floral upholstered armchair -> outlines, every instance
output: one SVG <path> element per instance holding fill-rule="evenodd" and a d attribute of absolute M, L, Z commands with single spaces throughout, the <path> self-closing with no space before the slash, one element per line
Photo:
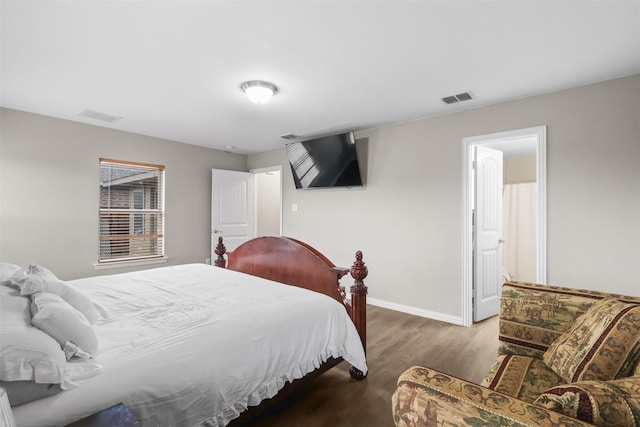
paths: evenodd
<path fill-rule="evenodd" d="M 393 417 L 397 427 L 450 426 L 640 426 L 640 298 L 544 285 L 508 282 L 503 285 L 501 303 L 498 356 L 481 384 L 475 384 L 426 367 L 412 367 L 401 375 L 392 398 Z"/>

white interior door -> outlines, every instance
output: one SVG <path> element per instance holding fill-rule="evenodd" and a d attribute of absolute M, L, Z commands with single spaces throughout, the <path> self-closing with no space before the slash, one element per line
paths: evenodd
<path fill-rule="evenodd" d="M 212 169 L 212 205 L 211 210 L 212 214 L 211 225 L 211 255 L 214 260 L 216 256 L 214 251 L 218 238 L 222 235 L 227 251 L 231 252 L 241 244 L 255 236 L 254 205 L 254 177 L 253 173 Z"/>
<path fill-rule="evenodd" d="M 479 321 L 498 314 L 502 280 L 502 222 L 503 152 L 478 145 L 476 147 L 475 192 L 474 253 L 474 321 Z"/>

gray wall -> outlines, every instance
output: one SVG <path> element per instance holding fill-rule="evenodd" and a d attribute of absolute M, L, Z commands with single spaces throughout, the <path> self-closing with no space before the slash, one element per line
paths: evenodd
<path fill-rule="evenodd" d="M 504 177 L 504 183 L 506 184 L 525 183 L 536 182 L 536 156 L 514 157 L 504 157 L 504 169 L 503 173 Z"/>
<path fill-rule="evenodd" d="M 209 252 L 211 168 L 246 170 L 279 165 L 283 166 L 283 234 L 306 240 L 340 266 L 350 266 L 356 250 L 362 250 L 371 275 L 366 279 L 372 300 L 403 310 L 454 322 L 461 317 L 462 247 L 462 141 L 464 137 L 547 124 L 548 202 L 548 280 L 552 284 L 640 295 L 640 75 L 432 118 L 358 132 L 359 143 L 366 142 L 367 187 L 348 190 L 295 190 L 284 148 L 249 157 L 5 109 L 1 110 L 0 173 L 0 259 L 23 265 L 33 261 L 49 267 L 63 279 L 122 271 L 94 271 L 98 247 L 97 234 L 98 161 L 100 157 L 164 164 L 167 171 L 167 211 L 166 242 L 171 264 L 202 262 Z M 298 212 L 292 212 L 291 204 L 298 203 Z"/>
<path fill-rule="evenodd" d="M 203 261 L 210 256 L 211 168 L 247 171 L 246 156 L 229 153 L 125 132 L 6 109 L 0 109 L 0 260 L 23 265 L 33 262 L 49 268 L 60 278 L 67 279 L 126 271 L 131 269 L 113 269 L 96 271 L 93 265 L 97 260 L 98 240 L 99 157 L 166 165 L 165 187 L 166 214 L 165 229 L 165 246 L 169 265 Z"/>
<path fill-rule="evenodd" d="M 620 79 L 442 116 L 358 132 L 356 137 L 368 140 L 367 186 L 363 189 L 339 190 L 295 190 L 284 149 L 249 156 L 248 165 L 250 169 L 283 164 L 283 234 L 307 241 L 340 265 L 350 265 L 356 248 L 362 250 L 369 269 L 369 296 L 390 306 L 454 322 L 461 316 L 462 242 L 462 139 L 468 137 L 547 124 L 548 230 L 548 282 L 559 285 L 640 295 L 640 88 L 640 75 Z M 298 212 L 291 212 L 292 203 L 298 204 Z"/>

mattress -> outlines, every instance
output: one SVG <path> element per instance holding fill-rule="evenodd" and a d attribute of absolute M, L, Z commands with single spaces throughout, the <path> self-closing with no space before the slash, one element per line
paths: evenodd
<path fill-rule="evenodd" d="M 52 396 L 13 407 L 17 426 L 62 426 L 118 403 L 124 403 L 144 426 L 224 426 L 247 408 L 273 396 L 289 381 L 300 378 L 317 368 L 330 357 L 341 357 L 363 372 L 367 372 L 364 350 L 355 327 L 341 304 L 322 294 L 203 264 L 189 264 L 128 273 L 87 278 L 67 282 L 87 294 L 102 314 L 94 326 L 99 342 L 96 360 L 103 368 L 100 374 L 81 381 L 78 387 Z"/>

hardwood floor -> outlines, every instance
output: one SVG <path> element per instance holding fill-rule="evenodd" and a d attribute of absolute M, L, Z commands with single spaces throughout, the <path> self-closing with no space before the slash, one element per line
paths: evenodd
<path fill-rule="evenodd" d="M 365 380 L 357 381 L 350 378 L 348 371 L 349 365 L 344 362 L 318 377 L 299 393 L 256 419 L 251 425 L 266 427 L 361 427 L 394 426 L 391 411 L 391 398 L 398 376 L 405 370 L 414 365 L 428 366 L 476 383 L 481 381 L 497 354 L 498 317 L 491 318 L 467 328 L 368 305 L 367 317 L 367 354 L 369 373 Z"/>

